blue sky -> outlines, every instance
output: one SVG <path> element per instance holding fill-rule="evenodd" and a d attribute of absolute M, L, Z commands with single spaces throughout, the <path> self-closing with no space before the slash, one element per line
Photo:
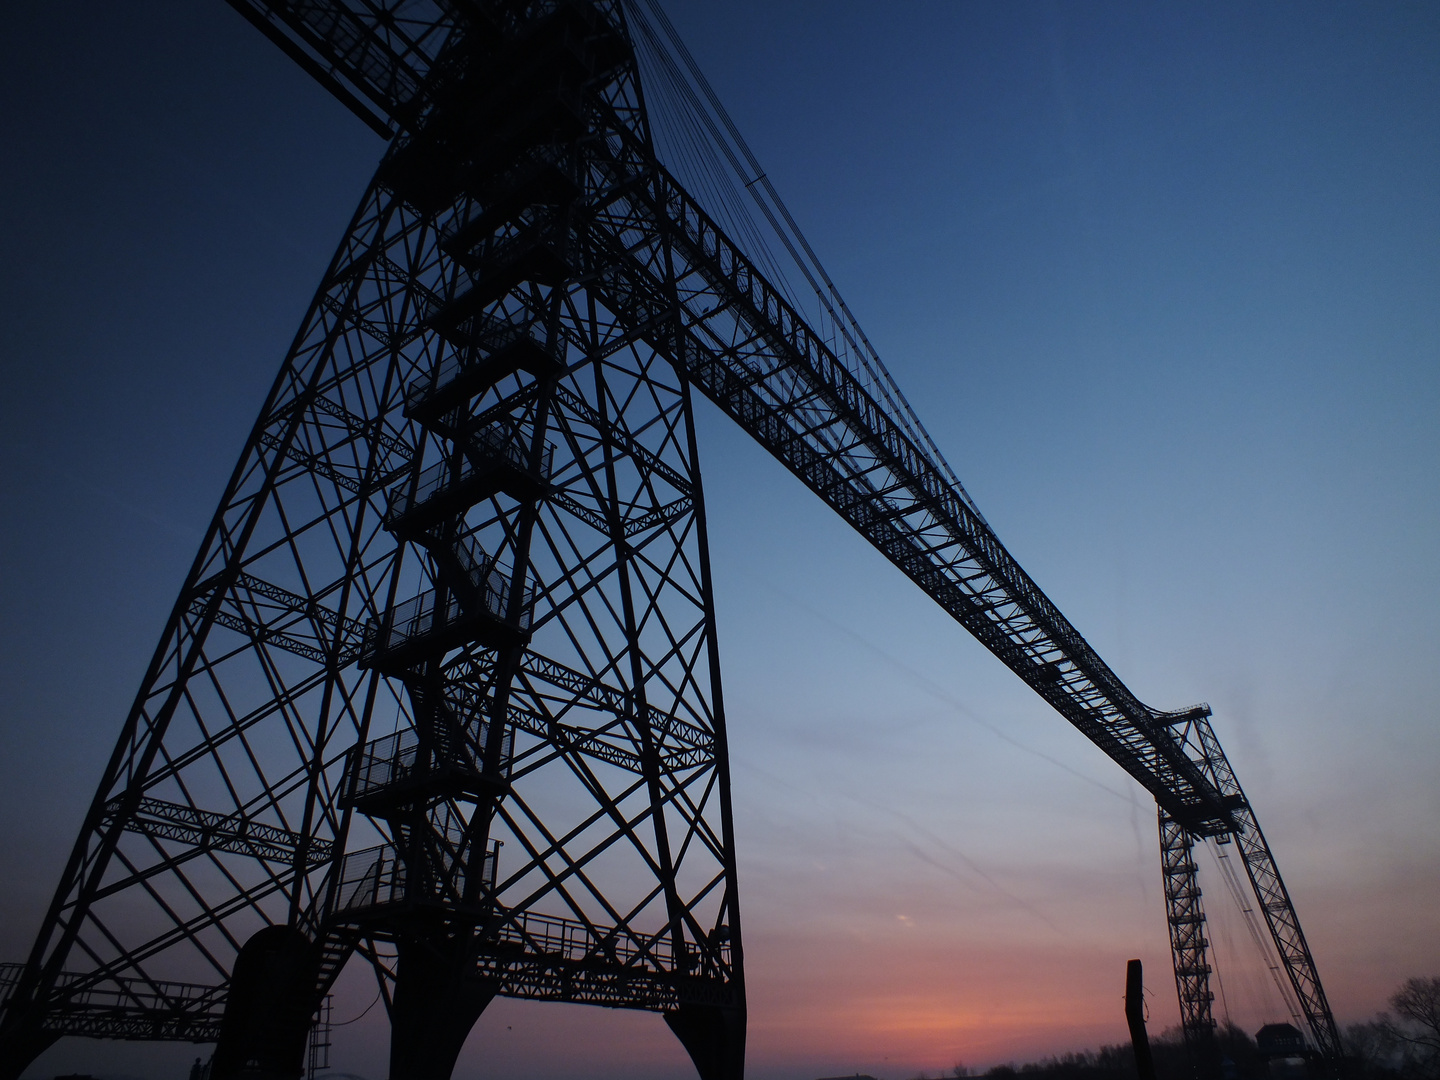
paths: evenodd
<path fill-rule="evenodd" d="M 1429 5 L 671 3 L 670 4 L 671 15 L 910 400 L 1004 542 L 1137 694 L 1160 708 L 1204 701 L 1274 846 L 1341 1021 L 1368 1017 L 1402 978 L 1440 971 L 1440 629 L 1436 548 L 1440 490 L 1440 14 Z M 0 637 L 3 859 L 0 954 L 21 957 L 190 559 L 281 356 L 380 151 L 379 142 L 223 4 L 158 3 L 134 10 L 81 2 L 15 15 L 0 48 L 7 101 L 0 183 L 4 494 Z M 1174 1022 L 1152 810 L 1136 787 L 711 407 L 700 418 L 730 724 L 751 1001 L 750 1074 L 789 1080 L 861 1070 L 890 1078 L 1122 1040 L 1122 962 L 1142 956 L 1153 989 L 1152 1024 Z M 678 1046 L 654 1017 L 500 1003 L 483 1017 L 457 1076 L 688 1075 Z M 1251 1030 L 1276 1008 L 1217 886 L 1211 902 L 1227 1009 Z M 34 1071 L 150 1076 L 145 1048 L 77 1044 L 52 1051 Z M 362 1020 L 336 1064 L 374 1079 L 384 1036 Z M 343 1019 L 369 999 L 343 987 Z"/>

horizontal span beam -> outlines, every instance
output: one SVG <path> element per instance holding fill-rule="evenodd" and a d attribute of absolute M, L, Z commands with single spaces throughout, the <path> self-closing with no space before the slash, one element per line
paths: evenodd
<path fill-rule="evenodd" d="M 227 0 L 230 4 L 373 130 L 388 139 L 417 111 L 422 90 L 434 61 L 457 23 L 454 6 L 437 0 Z"/>
<path fill-rule="evenodd" d="M 637 143 L 610 156 L 605 164 L 619 175 L 639 173 L 645 182 L 629 185 L 629 210 L 611 205 L 597 212 L 595 229 L 613 228 L 615 236 L 597 238 L 597 260 L 620 260 L 626 271 L 602 283 L 624 320 L 654 325 L 653 340 L 699 388 L 1074 725 L 1139 781 L 1187 827 L 1205 832 L 1232 826 L 1232 815 L 1215 786 L 1154 711 L 1135 697 L 1023 570 L 941 468 L 908 434 L 902 419 L 883 406 L 693 200 Z M 654 311 L 674 293 L 660 266 L 672 266 L 687 288 L 681 319 L 655 320 Z M 644 231 L 662 238 L 673 259 L 644 261 L 620 237 Z"/>
<path fill-rule="evenodd" d="M 159 1041 L 216 1042 L 225 1000 L 225 987 L 151 980 L 133 976 L 61 974 L 53 991 L 54 1004 L 45 1013 L 44 1030 L 57 1034 L 131 1040 Z M 24 964 L 4 963 L 0 965 L 0 1006 L 7 1000 L 20 978 Z"/>
<path fill-rule="evenodd" d="M 631 143 L 613 163 L 633 176 L 637 164 L 650 175 L 649 224 L 663 233 L 708 285 L 708 297 L 689 299 L 690 341 L 670 341 L 672 358 L 712 398 L 1055 708 L 1135 777 L 1186 827 L 1209 833 L 1233 828 L 1232 816 L 1209 781 L 1169 732 L 1161 714 L 1138 701 L 1009 554 L 935 461 L 907 434 L 908 425 L 875 399 L 740 250 L 641 146 Z M 465 15 L 437 0 L 408 5 L 397 0 L 231 0 L 236 7 L 377 130 L 389 136 L 415 121 L 433 64 Z M 704 312 L 735 313 L 750 329 L 749 348 L 725 356 L 703 337 Z M 649 327 L 665 324 L 654 313 L 674 306 L 664 283 L 633 281 L 636 299 L 649 302 L 641 321 Z M 866 458 L 866 467 L 856 468 L 856 450 Z M 618 121 L 612 130 L 636 138 Z M 691 370 L 698 359 L 712 371 Z M 779 442 L 765 435 L 786 431 Z M 803 399 L 805 417 L 793 410 Z"/>
<path fill-rule="evenodd" d="M 662 1011 L 681 1003 L 735 1005 L 738 993 L 729 939 L 686 943 L 678 954 L 669 930 L 643 934 L 624 926 L 598 926 L 576 919 L 503 908 L 491 916 L 477 943 L 477 972 L 484 980 L 499 984 L 500 995 Z M 373 907 L 351 907 L 335 914 L 336 921 L 382 940 L 392 935 L 394 924 L 387 903 Z M 395 901 L 417 911 L 429 905 L 399 897 Z M 450 910 L 442 902 L 434 910 Z"/>
<path fill-rule="evenodd" d="M 515 961 L 496 958 L 483 958 L 478 966 L 481 977 L 498 983 L 500 996 L 662 1012 L 670 1011 L 681 1004 L 732 1006 L 739 1004 L 732 984 L 712 979 L 657 976 L 647 972 L 615 968 L 603 969 L 572 963 L 527 959 Z"/>
<path fill-rule="evenodd" d="M 300 852 L 304 850 L 307 869 L 329 864 L 334 851 L 332 842 L 250 819 L 240 812 L 225 814 L 144 797 L 132 813 L 125 816 L 119 799 L 107 805 L 104 823 L 111 824 L 118 821 L 125 830 L 203 850 L 231 852 L 285 865 L 292 865 Z"/>
<path fill-rule="evenodd" d="M 615 1007 L 663 1011 L 682 1003 L 729 1005 L 737 1003 L 728 941 L 689 946 L 687 952 L 677 957 L 670 934 L 640 935 L 624 927 L 596 928 L 578 920 L 526 912 L 512 912 L 504 917 L 478 964 L 482 975 L 500 982 L 502 996 L 596 1004 Z"/>
<path fill-rule="evenodd" d="M 323 665 L 347 666 L 358 656 L 364 635 L 364 624 L 326 607 L 319 599 L 303 596 L 242 571 L 227 585 L 218 577 L 201 582 L 195 589 L 189 607 L 192 616 L 209 618 L 256 643 L 283 650 Z M 211 611 L 214 591 L 223 586 L 224 592 Z"/>

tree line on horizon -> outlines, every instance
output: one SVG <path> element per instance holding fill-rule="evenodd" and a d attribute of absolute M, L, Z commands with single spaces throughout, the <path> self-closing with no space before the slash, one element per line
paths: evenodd
<path fill-rule="evenodd" d="M 1343 1032 L 1350 1080 L 1440 1080 L 1440 976 L 1407 979 L 1389 999 L 1389 1008 L 1368 1021 L 1348 1025 Z M 1132 1047 L 1125 1042 L 1056 1056 L 1025 1064 L 1004 1064 L 978 1071 L 958 1063 L 938 1080 L 981 1080 L 1138 1080 Z M 1305 1066 L 1276 1066 L 1260 1055 L 1254 1038 L 1230 1022 L 1216 1029 L 1227 1080 L 1276 1080 L 1280 1077 L 1303 1079 L 1308 1075 Z M 1173 1026 L 1150 1040 L 1157 1080 L 1192 1080 L 1193 1075 L 1184 1047 L 1181 1029 Z M 930 1080 L 923 1071 L 915 1080 Z"/>

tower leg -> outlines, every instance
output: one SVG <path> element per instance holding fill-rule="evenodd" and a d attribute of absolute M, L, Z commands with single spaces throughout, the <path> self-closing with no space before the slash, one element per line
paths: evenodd
<path fill-rule="evenodd" d="M 319 955 L 307 937 L 292 926 L 276 925 L 258 931 L 242 947 L 235 962 L 212 1067 L 212 1080 L 296 1080 L 303 1075 L 306 1040 L 315 1010 Z"/>
<path fill-rule="evenodd" d="M 448 1080 L 471 1029 L 495 995 L 499 987 L 477 977 L 475 955 L 470 932 L 440 929 L 403 935 L 398 942 L 398 962 L 392 1018 L 390 1080 Z"/>
<path fill-rule="evenodd" d="M 1205 936 L 1206 925 L 1191 835 L 1161 807 L 1159 808 L 1159 829 L 1167 913 L 1184 1042 L 1196 1080 L 1221 1080 L 1220 1058 L 1212 1012 L 1213 993 L 1209 988 L 1208 940 Z"/>
<path fill-rule="evenodd" d="M 0 1080 L 16 1080 L 46 1050 L 59 1039 L 57 1034 L 42 1031 L 36 1026 L 22 1027 L 17 1023 L 11 1030 L 0 1031 Z"/>
<path fill-rule="evenodd" d="M 744 1055 L 746 1031 L 746 1016 L 744 1008 L 682 1004 L 676 1009 L 665 1014 L 665 1020 L 691 1057 L 701 1080 L 742 1080 L 744 1072 Z"/>

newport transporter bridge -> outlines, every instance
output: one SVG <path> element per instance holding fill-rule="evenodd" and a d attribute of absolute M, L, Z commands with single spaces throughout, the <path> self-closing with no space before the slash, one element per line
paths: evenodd
<path fill-rule="evenodd" d="M 659 1011 L 707 1080 L 742 1077 L 746 1011 L 725 726 L 692 395 L 709 398 L 1155 798 L 1181 1023 L 1197 1076 L 1219 1077 L 1196 843 L 1237 852 L 1312 1054 L 1338 1064 L 1340 1040 L 1300 926 L 1257 820 L 1210 726 L 1208 706 L 1161 712 L 1136 699 L 1005 550 L 930 440 L 654 0 L 229 0 L 233 6 L 387 141 L 386 151 L 282 365 L 179 596 L 27 959 L 0 967 L 0 1079 L 12 1080 L 62 1035 L 214 1043 L 210 1077 L 298 1077 L 331 984 L 352 959 L 373 966 L 391 1025 L 391 1080 L 447 1079 L 472 1024 L 496 995 Z"/>

